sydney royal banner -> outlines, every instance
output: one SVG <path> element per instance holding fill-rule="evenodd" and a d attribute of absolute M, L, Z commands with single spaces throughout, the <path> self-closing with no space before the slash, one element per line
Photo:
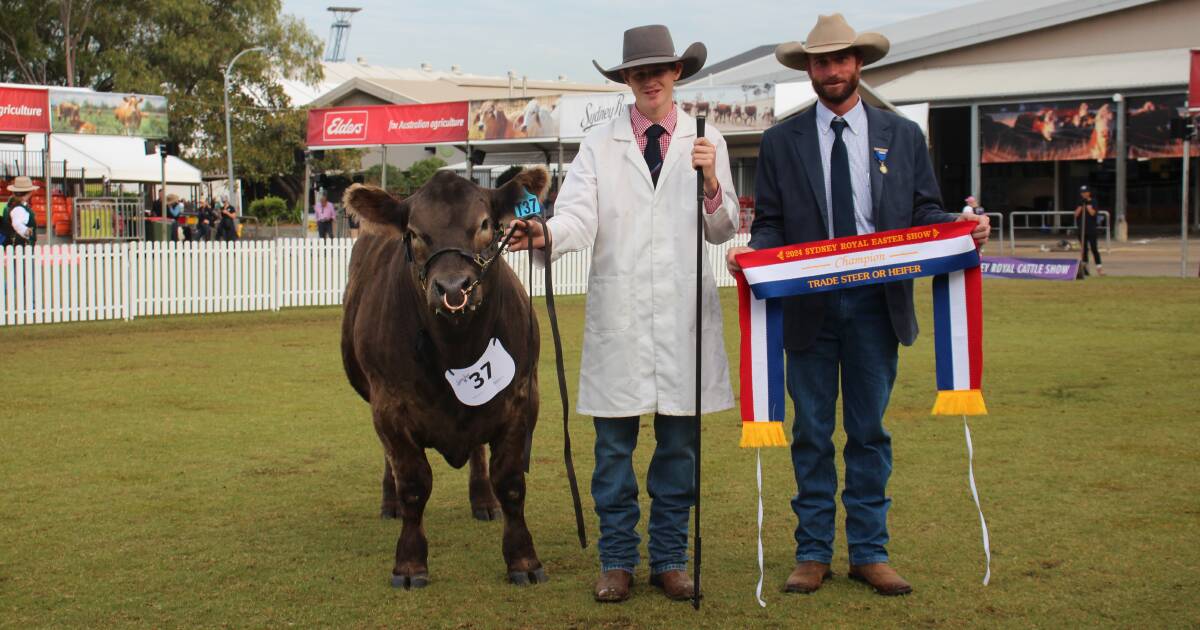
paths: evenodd
<path fill-rule="evenodd" d="M 18 132 L 45 133 L 50 131 L 50 121 L 47 89 L 39 89 L 8 87 L 0 87 L 0 132 Z"/>
<path fill-rule="evenodd" d="M 447 103 L 340 107 L 308 110 L 307 145 L 311 147 L 335 147 L 339 146 L 416 144 L 446 142 L 464 142 L 467 138 L 467 101 Z"/>
<path fill-rule="evenodd" d="M 565 95 L 561 98 L 558 108 L 559 130 L 559 137 L 565 139 L 577 139 L 585 137 L 592 129 L 609 122 L 635 101 L 631 93 L 597 93 Z"/>

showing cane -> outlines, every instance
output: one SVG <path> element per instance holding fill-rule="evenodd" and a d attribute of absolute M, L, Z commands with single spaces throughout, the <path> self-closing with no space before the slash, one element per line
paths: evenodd
<path fill-rule="evenodd" d="M 701 583 L 701 562 L 702 558 L 700 480 L 701 482 L 701 409 L 702 387 L 701 383 L 702 367 L 702 313 L 704 225 L 704 202 L 705 196 L 703 171 L 698 167 L 696 171 L 697 193 L 697 237 L 696 262 L 695 387 L 695 442 L 696 450 L 694 474 L 695 502 L 694 557 L 694 590 L 692 602 L 694 610 L 700 609 Z M 705 115 L 699 115 L 696 120 L 697 139 L 705 136 Z"/>

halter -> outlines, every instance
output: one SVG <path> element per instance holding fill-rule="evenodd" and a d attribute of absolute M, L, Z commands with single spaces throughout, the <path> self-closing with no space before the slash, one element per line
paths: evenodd
<path fill-rule="evenodd" d="M 466 259 L 479 268 L 478 277 L 465 288 L 461 290 L 463 297 L 462 301 L 459 305 L 453 306 L 448 303 L 447 297 L 443 294 L 443 303 L 450 312 L 457 313 L 466 308 L 470 295 L 480 283 L 491 265 L 500 257 L 512 236 L 515 226 L 502 235 L 498 233 L 483 251 L 478 253 L 458 248 L 442 248 L 437 250 L 427 258 L 425 262 L 418 267 L 418 278 L 424 290 L 428 291 L 427 279 L 429 270 L 434 261 L 443 254 L 456 254 Z M 407 232 L 404 236 L 407 260 L 411 263 L 416 264 L 412 251 L 412 237 L 411 232 Z M 487 251 L 496 248 L 489 256 L 485 256 Z"/>

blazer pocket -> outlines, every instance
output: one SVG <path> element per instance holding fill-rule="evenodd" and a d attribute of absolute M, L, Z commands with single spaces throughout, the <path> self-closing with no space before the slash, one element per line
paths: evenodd
<path fill-rule="evenodd" d="M 587 314 L 585 328 L 591 332 L 604 333 L 624 331 L 630 326 L 630 302 L 628 282 L 622 282 L 622 277 L 593 277 L 588 287 L 587 298 Z"/>

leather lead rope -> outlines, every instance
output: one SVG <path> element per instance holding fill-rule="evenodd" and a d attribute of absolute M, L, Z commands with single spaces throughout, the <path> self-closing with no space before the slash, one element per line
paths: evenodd
<path fill-rule="evenodd" d="M 562 409 L 563 427 L 563 457 L 571 493 L 577 529 L 578 538 L 582 549 L 587 547 L 587 537 L 584 521 L 582 504 L 573 462 L 571 442 L 569 431 L 569 400 L 566 382 L 562 346 L 555 306 L 551 270 L 552 240 L 544 218 L 540 216 L 530 218 L 541 223 L 545 237 L 545 248 L 546 263 L 544 271 L 545 296 L 548 318 L 550 322 L 555 351 L 556 370 Z M 530 249 L 530 272 L 532 275 L 532 249 Z M 532 281 L 529 288 L 532 292 Z"/>

